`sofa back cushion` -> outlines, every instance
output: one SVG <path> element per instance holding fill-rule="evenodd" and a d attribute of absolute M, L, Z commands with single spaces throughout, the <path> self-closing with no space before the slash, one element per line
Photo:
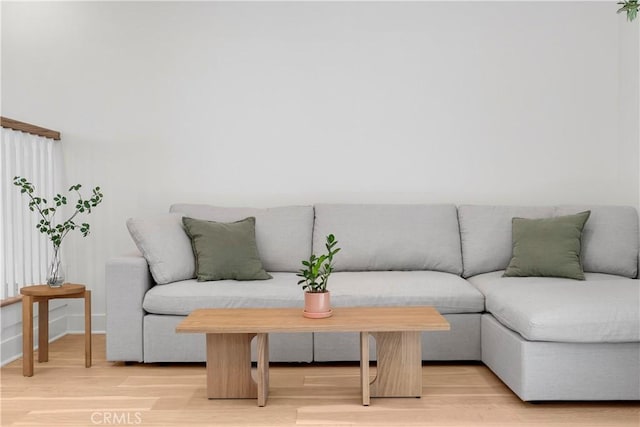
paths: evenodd
<path fill-rule="evenodd" d="M 181 214 L 165 214 L 142 218 L 128 218 L 126 225 L 136 245 L 146 260 L 154 280 L 158 284 L 163 284 L 195 278 L 195 259 L 190 240 L 183 227 Z"/>
<path fill-rule="evenodd" d="M 308 259 L 311 253 L 313 218 L 313 206 L 293 206 L 269 208 L 243 208 L 221 207 L 199 204 L 175 204 L 170 207 L 171 212 L 181 214 L 193 218 L 221 222 L 234 222 L 250 217 L 255 217 L 255 229 L 258 251 L 265 270 L 275 272 L 295 272 L 300 268 L 302 259 Z"/>
<path fill-rule="evenodd" d="M 327 234 L 334 234 L 342 251 L 334 259 L 336 271 L 430 270 L 461 274 L 462 270 L 460 239 L 456 209 L 455 205 L 371 205 L 321 204 L 315 206 L 315 218 L 313 238 L 313 253 L 319 255 L 326 252 L 325 243 Z"/>
<path fill-rule="evenodd" d="M 511 230 L 513 217 L 530 218 L 547 218 L 553 216 L 553 207 L 486 206 L 470 205 L 463 205 L 458 207 L 464 269 L 463 276 L 468 277 L 487 272 L 502 270 L 506 268 L 512 256 L 512 237 Z"/>
<path fill-rule="evenodd" d="M 624 206 L 557 206 L 555 215 L 570 215 L 589 209 L 591 214 L 583 229 L 582 240 L 582 259 L 584 271 L 591 272 L 613 274 L 633 278 L 637 277 L 639 245 L 639 225 L 637 212 L 634 207 Z"/>
<path fill-rule="evenodd" d="M 512 255 L 512 239 L 511 230 L 513 217 L 532 218 L 547 218 L 557 216 L 574 214 L 587 210 L 592 212 L 583 230 L 581 255 L 584 271 L 613 274 L 634 278 L 637 274 L 639 237 L 638 232 L 638 215 L 634 208 L 621 206 L 548 206 L 544 207 L 463 205 L 458 207 L 464 269 L 463 276 L 468 277 L 483 273 L 506 269 Z"/>

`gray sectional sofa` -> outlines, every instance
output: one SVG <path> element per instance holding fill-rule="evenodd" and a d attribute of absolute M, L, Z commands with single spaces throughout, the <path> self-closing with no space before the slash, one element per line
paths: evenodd
<path fill-rule="evenodd" d="M 483 361 L 523 400 L 640 400 L 640 286 L 638 278 L 639 244 L 638 215 L 634 208 L 610 206 L 527 207 L 452 205 L 323 205 L 252 209 L 180 204 L 172 206 L 170 215 L 139 221 L 137 229 L 151 235 L 155 244 L 168 250 L 160 256 L 138 254 L 111 259 L 106 265 L 107 316 L 107 359 L 113 361 L 164 362 L 205 361 L 205 336 L 175 333 L 175 327 L 192 309 L 210 307 L 302 307 L 303 296 L 295 275 L 302 259 L 323 251 L 325 235 L 335 233 L 342 250 L 335 260 L 336 270 L 329 282 L 333 306 L 388 305 L 434 305 L 449 321 L 452 329 L 447 332 L 425 332 L 422 339 L 424 360 Z M 586 281 L 544 277 L 501 277 L 512 254 L 511 218 L 546 218 L 588 210 L 592 211 L 582 236 L 582 259 Z M 198 282 L 193 278 L 193 254 L 180 233 L 181 216 L 226 222 L 255 216 L 257 247 L 266 270 L 273 276 L 271 280 Z M 358 360 L 359 345 L 356 334 L 312 333 L 306 334 L 273 334 L 270 338 L 270 360 L 296 362 Z M 161 276 L 158 269 L 184 267 L 178 276 Z M 148 252 L 135 231 L 131 232 L 139 247 Z"/>

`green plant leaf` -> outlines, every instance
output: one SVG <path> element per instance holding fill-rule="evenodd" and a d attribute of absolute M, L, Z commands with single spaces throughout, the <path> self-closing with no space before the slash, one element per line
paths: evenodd
<path fill-rule="evenodd" d="M 326 238 L 325 248 L 327 249 L 327 253 L 319 256 L 313 254 L 309 257 L 309 261 L 303 260 L 302 264 L 306 267 L 298 271 L 297 276 L 306 278 L 304 280 L 300 280 L 297 285 L 304 284 L 302 288 L 308 292 L 326 292 L 329 277 L 333 270 L 332 260 L 334 256 L 341 248 L 333 249 L 337 243 L 334 234 L 329 234 Z"/>
<path fill-rule="evenodd" d="M 91 214 L 91 208 L 94 207 L 102 201 L 103 196 L 98 187 L 94 188 L 92 192 L 94 196 L 88 201 L 84 201 L 79 191 L 83 186 L 79 184 L 71 186 L 68 191 L 76 191 L 79 196 L 75 211 L 64 221 L 60 224 L 51 224 L 50 220 L 61 205 L 66 205 L 68 201 L 66 196 L 58 193 L 53 198 L 52 204 L 48 207 L 49 201 L 45 198 L 32 194 L 35 190 L 33 184 L 23 177 L 15 176 L 13 183 L 20 188 L 20 193 L 29 195 L 28 206 L 31 212 L 36 212 L 40 215 L 41 219 L 36 225 L 37 230 L 48 235 L 55 248 L 60 246 L 64 238 L 70 231 L 78 229 L 85 238 L 90 233 L 90 225 L 84 221 L 80 227 L 72 220 L 80 213 Z"/>
<path fill-rule="evenodd" d="M 640 6 L 637 0 L 627 0 L 616 3 L 619 5 L 622 5 L 622 7 L 616 11 L 618 14 L 623 12 L 627 12 L 627 20 L 631 22 L 636 19 Z"/>

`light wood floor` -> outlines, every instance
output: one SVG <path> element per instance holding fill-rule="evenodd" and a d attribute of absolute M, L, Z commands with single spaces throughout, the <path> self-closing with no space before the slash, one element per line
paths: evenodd
<path fill-rule="evenodd" d="M 93 335 L 94 363 L 92 368 L 84 368 L 83 335 L 68 335 L 50 344 L 48 363 L 36 363 L 34 377 L 23 377 L 20 359 L 0 369 L 2 426 L 23 426 L 30 425 L 53 426 L 131 425 L 152 426 L 289 426 L 298 425 L 321 426 L 347 425 L 366 426 L 640 426 L 640 406 L 636 403 L 523 403 L 489 370 L 482 365 L 426 364 L 423 368 L 424 385 L 422 399 L 372 399 L 370 408 L 361 406 L 359 392 L 359 368 L 356 364 L 338 365 L 290 365 L 276 364 L 271 369 L 270 394 L 266 408 L 258 408 L 255 400 L 208 400 L 205 396 L 205 364 L 123 365 L 105 361 L 105 335 Z"/>

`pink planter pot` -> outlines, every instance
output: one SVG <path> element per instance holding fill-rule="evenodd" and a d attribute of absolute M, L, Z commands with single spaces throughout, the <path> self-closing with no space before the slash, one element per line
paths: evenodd
<path fill-rule="evenodd" d="M 330 291 L 325 291 L 327 292 L 319 293 L 305 292 L 304 296 L 305 298 L 305 303 L 303 315 L 304 317 L 313 318 L 323 318 L 330 317 L 332 313 L 330 302 Z"/>

